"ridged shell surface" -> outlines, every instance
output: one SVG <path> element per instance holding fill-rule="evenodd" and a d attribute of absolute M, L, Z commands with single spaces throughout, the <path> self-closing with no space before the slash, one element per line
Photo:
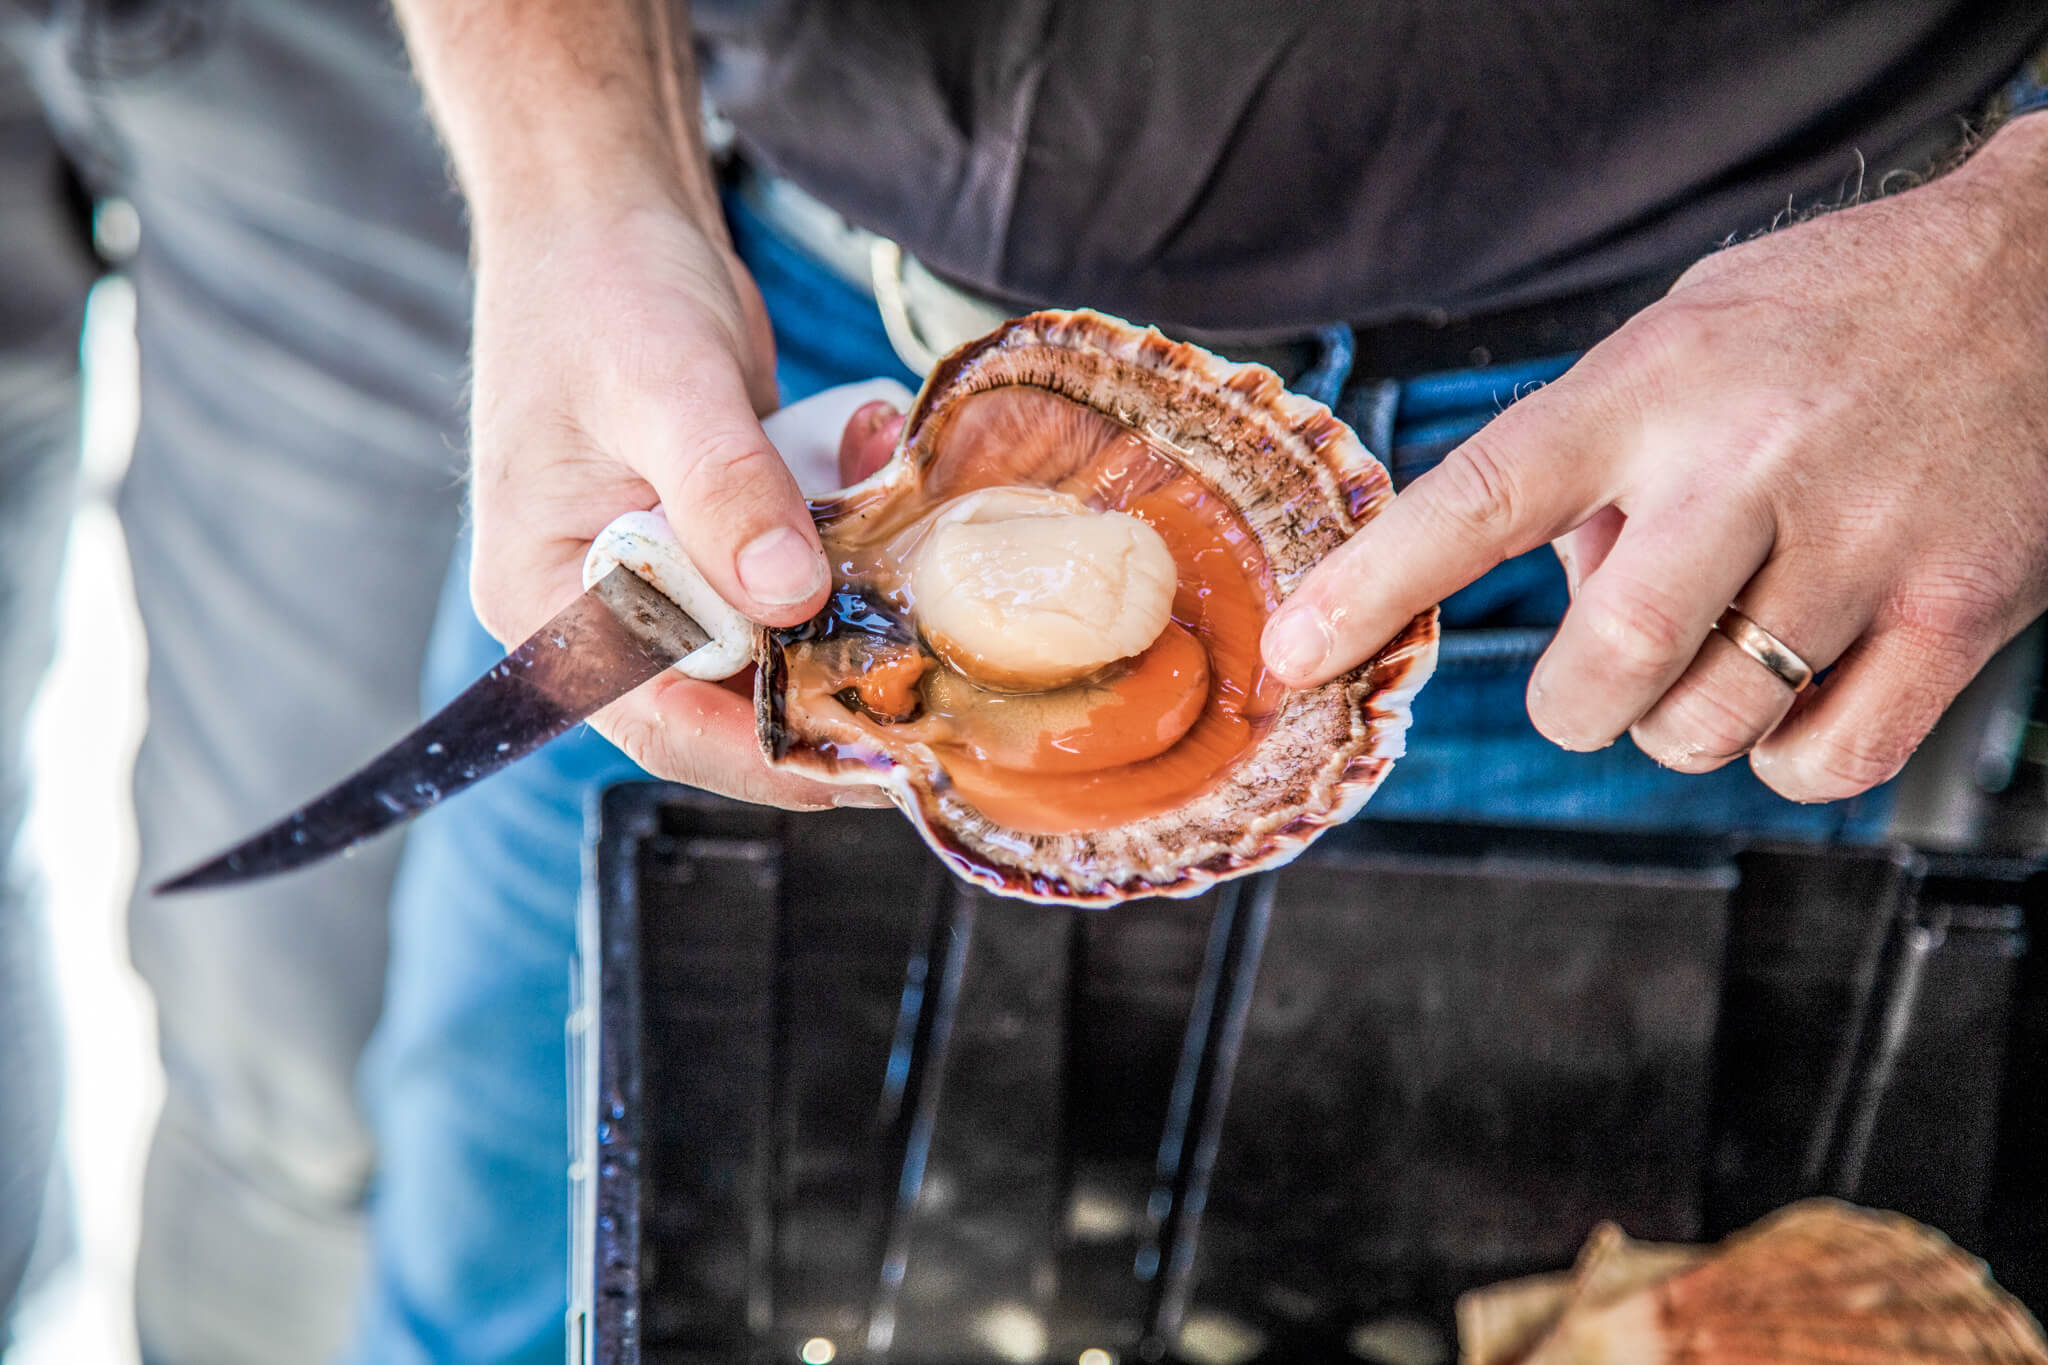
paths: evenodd
<path fill-rule="evenodd" d="M 762 634 L 757 703 L 763 746 L 772 762 L 827 781 L 883 785 L 935 851 L 960 874 L 998 893 L 1046 902 L 1100 904 L 1143 895 L 1193 896 L 1218 880 L 1291 860 L 1322 831 L 1355 815 L 1402 753 L 1412 697 L 1434 668 L 1438 630 L 1434 609 L 1418 617 L 1374 658 L 1321 687 L 1283 692 L 1256 743 L 1185 802 L 1106 827 L 1049 832 L 1020 829 L 988 814 L 959 791 L 939 753 L 917 743 L 898 746 L 885 770 L 845 759 L 849 721 L 795 706 L 786 653 L 790 637 Z M 1237 514 L 1262 553 L 1278 600 L 1393 497 L 1389 476 L 1350 430 L 1323 405 L 1288 391 L 1270 369 L 1238 364 L 1104 315 L 1084 312 L 1040 312 L 1015 320 L 940 362 L 908 415 L 896 455 L 872 479 L 812 505 L 827 541 L 896 498 L 917 496 L 947 461 L 948 432 L 976 396 L 1012 389 L 1041 391 L 1112 419 L 1177 464 Z M 1039 455 L 1031 466 L 1003 472 L 1016 483 L 1073 475 Z"/>
<path fill-rule="evenodd" d="M 1550 1322 L 1533 1330 L 1523 1308 L 1540 1292 L 1537 1283 L 1512 1284 L 1496 1302 L 1486 1290 L 1460 1306 L 1461 1325 L 1514 1324 L 1534 1341 L 1517 1346 L 1497 1334 L 1487 1342 L 1465 1335 L 1466 1360 L 1474 1365 L 1797 1365 L 2048 1365 L 2048 1345 L 2028 1312 L 1993 1282 L 1984 1263 L 1960 1250 L 1939 1233 L 1900 1215 L 1867 1211 L 1831 1200 L 1810 1200 L 1786 1208 L 1694 1260 L 1681 1249 L 1657 1248 L 1615 1257 L 1618 1230 L 1602 1229 L 1611 1244 L 1598 1255 L 1583 1255 L 1570 1288 L 1557 1297 Z"/>

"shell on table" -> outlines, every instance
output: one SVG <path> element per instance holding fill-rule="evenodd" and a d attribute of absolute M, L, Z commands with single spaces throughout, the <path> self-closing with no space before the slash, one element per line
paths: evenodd
<path fill-rule="evenodd" d="M 1900 1215 L 1862 1210 L 1830 1199 L 1796 1203 L 1711 1249 L 1633 1243 L 1611 1224 L 1596 1230 L 1570 1276 L 1535 1277 L 1468 1293 L 1457 1306 L 1464 1365 L 1908 1365 L 2048 1365 L 2048 1346 L 2029 1312 L 1994 1283 L 1986 1266 L 1935 1231 Z"/>
<path fill-rule="evenodd" d="M 1220 879 L 1283 863 L 1362 806 L 1403 750 L 1411 699 L 1434 667 L 1438 629 L 1433 608 L 1361 666 L 1315 689 L 1286 689 L 1259 665 L 1258 639 L 1266 618 L 1312 568 L 1384 507 L 1393 494 L 1387 472 L 1325 406 L 1287 391 L 1278 376 L 1094 312 L 1031 313 L 958 350 L 937 365 L 909 412 L 895 456 L 870 479 L 812 504 L 835 574 L 835 605 L 809 627 L 758 636 L 757 719 L 769 761 L 827 782 L 882 786 L 956 872 L 999 893 L 1050 902 L 1093 905 L 1140 895 L 1193 895 Z M 1168 631 L 1116 677 L 1018 698 L 954 673 L 921 638 L 902 566 L 938 508 L 981 489 L 1051 489 L 1100 511 L 1138 517 L 1167 540 L 1179 574 Z M 1186 704 L 1147 712 L 1133 699 L 1153 683 L 1186 691 Z"/>

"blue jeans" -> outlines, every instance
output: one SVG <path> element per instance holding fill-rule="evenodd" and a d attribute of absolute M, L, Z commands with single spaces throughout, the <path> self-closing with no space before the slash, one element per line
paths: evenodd
<path fill-rule="evenodd" d="M 414 830 L 394 898 L 392 964 L 385 1012 L 364 1078 L 384 1157 L 372 1213 L 376 1274 L 355 1359 L 366 1365 L 463 1362 L 554 1364 L 564 1353 L 569 1143 L 563 1049 L 585 814 L 602 786 L 643 774 L 587 728 L 573 733 L 424 818 Z M 1665 773 L 1624 743 L 1594 756 L 1561 753 L 1530 728 L 1521 701 L 1529 667 L 1564 605 L 1562 577 L 1547 550 L 1512 562 L 1447 603 L 1444 661 L 1419 702 L 1408 754 L 1370 808 L 1373 816 L 1581 824 L 1608 828 L 1756 829 L 1817 839 L 1869 834 L 1878 826 L 1881 802 L 1800 808 L 1771 795 L 1739 765 L 1704 779 Z M 915 385 L 890 348 L 871 301 L 799 253 L 730 204 L 736 244 L 759 282 L 776 325 L 781 389 L 789 401 L 844 380 L 891 373 Z M 1404 479 L 1431 463 L 1512 397 L 1514 386 L 1562 371 L 1552 365 L 1428 378 L 1390 389 L 1358 386 L 1344 398 L 1356 420 L 1391 431 L 1395 468 Z M 448 580 L 426 688 L 429 706 L 443 703 L 502 654 L 472 616 L 460 562 Z"/>
<path fill-rule="evenodd" d="M 97 265 L 61 195 L 60 156 L 134 207 L 143 231 L 126 271 L 138 299 L 139 427 L 118 503 L 149 653 L 148 726 L 133 774 L 141 891 L 129 912 L 128 950 L 152 992 L 167 1085 L 145 1175 L 135 1285 L 141 1356 L 160 1365 L 314 1365 L 331 1357 L 351 1330 L 374 1150 L 356 1101 L 359 1064 L 381 1004 L 396 839 L 286 878 L 171 899 L 150 896 L 149 884 L 292 807 L 417 720 L 420 672 L 458 522 L 468 292 L 467 231 L 385 5 L 359 0 L 68 0 L 0 3 L 0 843 L 17 821 L 19 720 L 49 644 L 50 611 L 76 453 L 78 307 Z M 48 1022 L 35 910 L 12 881 L 0 890 L 0 1300 L 11 1288 L 57 1115 L 56 1042 Z"/>

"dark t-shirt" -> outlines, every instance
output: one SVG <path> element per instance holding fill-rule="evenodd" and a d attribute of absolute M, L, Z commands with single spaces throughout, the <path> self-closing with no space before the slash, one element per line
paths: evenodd
<path fill-rule="evenodd" d="M 1233 330 L 1495 310 L 1677 268 L 1730 236 L 1764 228 L 1785 206 L 1834 200 L 1884 171 L 1932 157 L 2048 31 L 2041 0 L 965 0 L 697 0 L 705 83 L 753 156 L 958 281 L 1022 302 L 1086 304 L 1156 321 Z"/>

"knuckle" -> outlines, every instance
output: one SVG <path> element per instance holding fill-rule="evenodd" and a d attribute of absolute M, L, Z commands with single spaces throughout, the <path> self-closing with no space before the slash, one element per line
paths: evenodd
<path fill-rule="evenodd" d="M 1667 299 L 1645 310 L 1627 324 L 1617 335 L 1622 356 L 1638 368 L 1664 368 L 1675 362 L 1681 362 L 1710 337 L 1712 312 L 1692 301 L 1679 297 Z"/>
<path fill-rule="evenodd" d="M 693 515 L 704 515 L 714 519 L 762 500 L 772 488 L 780 463 L 778 457 L 758 444 L 725 434 L 707 438 L 684 454 L 681 487 Z"/>
<path fill-rule="evenodd" d="M 1922 734 L 1918 731 L 1903 737 L 1896 732 L 1878 735 L 1859 727 L 1846 727 L 1810 739 L 1803 761 L 1795 766 L 1794 772 L 1772 781 L 1776 772 L 1766 778 L 1782 794 L 1800 800 L 1838 800 L 1861 794 L 1894 777 L 1911 756 Z"/>
<path fill-rule="evenodd" d="M 751 799 L 731 777 L 721 774 L 693 745 L 673 743 L 666 716 L 658 708 L 627 705 L 606 716 L 601 730 L 614 745 L 645 770 L 662 778 L 741 799 Z"/>
<path fill-rule="evenodd" d="M 1639 580 L 1613 579 L 1603 583 L 1597 575 L 1572 611 L 1582 614 L 1584 626 L 1604 657 L 1601 661 L 1606 670 L 1623 681 L 1645 681 L 1659 678 L 1697 651 L 1699 641 L 1667 593 Z"/>
<path fill-rule="evenodd" d="M 1942 250 L 1929 256 L 1934 268 L 1958 284 L 1996 276 L 2015 249 L 1998 213 L 1999 200 L 1980 191 L 1952 194 L 1937 208 L 1915 217 L 1914 229 L 1939 243 Z"/>
<path fill-rule="evenodd" d="M 606 717 L 601 728 L 606 737 L 631 760 L 651 773 L 687 780 L 678 774 L 669 754 L 662 726 L 657 719 L 631 706 L 617 708 Z"/>
<path fill-rule="evenodd" d="M 1609 374 L 1626 376 L 1627 386 L 1651 403 L 1698 370 L 1700 354 L 1712 347 L 1723 325 L 1717 308 L 1673 295 L 1642 311 L 1613 336 L 1607 359 L 1612 364 Z"/>
<path fill-rule="evenodd" d="M 1473 542 L 1493 544 L 1503 541 L 1519 521 L 1523 500 L 1518 473 L 1511 457 L 1483 433 L 1468 440 L 1453 457 L 1446 459 L 1430 477 L 1435 500 L 1430 504 L 1452 533 Z"/>
<path fill-rule="evenodd" d="M 1966 566 L 1931 573 L 1899 598 L 1894 613 L 1900 625 L 1928 650 L 1946 653 L 1977 648 L 1984 641 L 2000 632 L 2007 614 L 2006 594 L 1988 567 Z"/>
<path fill-rule="evenodd" d="M 1666 300 L 1680 296 L 1682 291 L 1719 277 L 1726 268 L 1729 260 L 1740 256 L 1736 248 L 1725 248 L 1717 251 L 1711 251 L 1697 260 L 1683 272 L 1673 284 Z"/>
<path fill-rule="evenodd" d="M 1950 701 L 1969 683 L 2007 637 L 2003 605 L 1961 597 L 1950 597 L 1940 600 L 1924 599 L 1898 614 L 1885 627 L 1891 669 L 1901 699 L 1893 709 L 1910 715 L 1916 737 L 1931 727 Z"/>
<path fill-rule="evenodd" d="M 1767 732 L 1776 717 L 1755 712 L 1741 703 L 1687 680 L 1670 692 L 1636 736 L 1640 748 L 1663 765 L 1684 772 L 1704 772 L 1717 768 L 1750 749 Z"/>

